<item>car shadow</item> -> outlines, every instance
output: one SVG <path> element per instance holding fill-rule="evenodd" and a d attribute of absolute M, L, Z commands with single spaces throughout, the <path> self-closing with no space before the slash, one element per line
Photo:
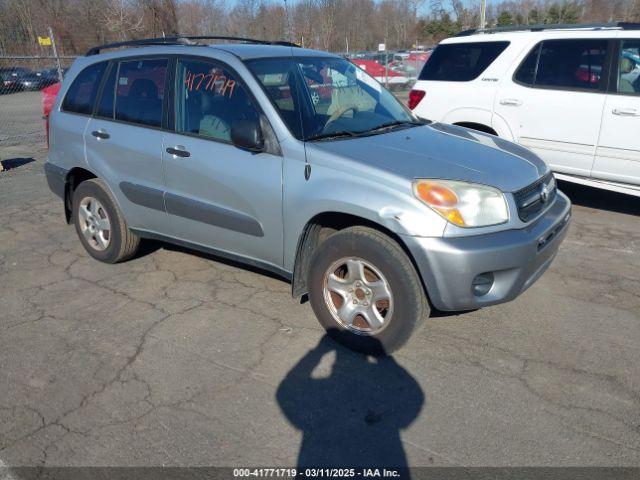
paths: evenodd
<path fill-rule="evenodd" d="M 5 172 L 6 171 L 11 170 L 33 162 L 36 160 L 30 157 L 28 158 L 13 158 L 7 159 L 0 161 L 1 164 Z"/>
<path fill-rule="evenodd" d="M 196 249 L 159 240 L 145 238 L 141 243 L 139 249 L 134 258 L 141 258 L 151 254 L 161 249 L 169 251 L 185 253 L 186 254 L 196 256 L 203 259 L 220 263 L 240 269 L 265 276 L 285 282 L 287 281 L 281 276 L 269 270 L 237 261 L 221 256 L 206 252 Z"/>
<path fill-rule="evenodd" d="M 636 197 L 629 195 L 596 188 L 564 181 L 558 181 L 559 189 L 569 197 L 573 204 L 585 207 L 630 215 L 640 216 L 640 197 Z"/>
<path fill-rule="evenodd" d="M 321 338 L 319 343 L 302 357 L 281 382 L 276 393 L 277 402 L 289 422 L 302 432 L 302 439 L 297 462 L 298 469 L 313 467 L 333 468 L 393 468 L 402 472 L 404 479 L 408 474 L 408 465 L 400 434 L 401 429 L 407 428 L 418 416 L 425 401 L 424 393 L 416 380 L 390 356 L 371 357 L 348 350 L 337 343 L 327 334 Z M 330 369 L 324 364 L 318 368 L 323 358 L 331 352 L 335 352 L 335 359 Z M 318 376 L 313 373 L 317 370 L 322 373 Z"/>

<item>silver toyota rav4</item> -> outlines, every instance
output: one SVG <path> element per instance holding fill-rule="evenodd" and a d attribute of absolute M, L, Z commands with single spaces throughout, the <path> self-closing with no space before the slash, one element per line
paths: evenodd
<path fill-rule="evenodd" d="M 210 45 L 194 42 L 194 38 L 153 39 L 96 47 L 74 63 L 64 81 L 49 120 L 50 146 L 45 170 L 50 188 L 63 199 L 67 220 L 74 224 L 85 250 L 99 261 L 114 263 L 133 257 L 142 238 L 155 238 L 209 252 L 279 274 L 290 281 L 295 299 L 307 295 L 321 325 L 349 347 L 369 353 L 388 353 L 400 347 L 432 307 L 442 311 L 469 310 L 512 300 L 535 282 L 549 266 L 566 234 L 570 216 L 570 202 L 558 189 L 548 166 L 530 151 L 500 138 L 466 129 L 421 121 L 364 71 L 341 57 L 288 44 L 251 41 Z"/>

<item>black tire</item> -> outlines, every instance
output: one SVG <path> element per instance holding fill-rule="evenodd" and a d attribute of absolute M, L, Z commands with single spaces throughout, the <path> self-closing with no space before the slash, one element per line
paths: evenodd
<path fill-rule="evenodd" d="M 94 258 L 100 261 L 111 264 L 124 261 L 135 255 L 141 239 L 129 230 L 125 222 L 124 216 L 118 207 L 116 201 L 103 180 L 94 178 L 83 182 L 77 187 L 73 194 L 72 218 L 79 238 L 87 252 Z M 108 217 L 110 225 L 108 246 L 103 250 L 99 250 L 89 242 L 82 232 L 80 215 L 79 210 L 82 200 L 90 197 L 97 199 L 104 209 L 103 213 Z"/>
<path fill-rule="evenodd" d="M 419 277 L 411 261 L 401 247 L 395 241 L 379 231 L 368 227 L 356 226 L 341 230 L 327 238 L 317 249 L 312 259 L 308 275 L 309 295 L 311 305 L 320 323 L 335 340 L 354 350 L 371 355 L 387 355 L 397 350 L 406 343 L 418 323 L 429 315 L 429 306 Z M 393 309 L 390 318 L 384 318 L 384 328 L 377 332 L 365 333 L 344 325 L 335 318 L 324 296 L 324 275 L 337 262 L 344 258 L 351 257 L 361 259 L 375 267 L 385 277 L 393 297 Z"/>

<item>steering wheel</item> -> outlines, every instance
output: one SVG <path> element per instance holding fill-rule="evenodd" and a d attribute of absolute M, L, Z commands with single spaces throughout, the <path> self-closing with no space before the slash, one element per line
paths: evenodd
<path fill-rule="evenodd" d="M 354 115 L 356 114 L 358 110 L 357 107 L 353 106 L 347 106 L 334 112 L 327 121 L 324 128 L 328 126 L 333 122 L 334 122 L 341 117 L 346 113 L 350 111 L 352 111 Z"/>

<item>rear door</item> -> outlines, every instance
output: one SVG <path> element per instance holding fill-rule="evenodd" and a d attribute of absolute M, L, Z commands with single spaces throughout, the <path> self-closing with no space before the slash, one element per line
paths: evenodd
<path fill-rule="evenodd" d="M 269 124 L 237 73 L 222 63 L 198 57 L 178 58 L 175 78 L 174 125 L 175 133 L 166 133 L 163 151 L 166 186 L 165 202 L 173 237 L 231 254 L 281 267 L 283 251 L 282 197 L 282 155 L 267 152 L 255 153 L 237 148 L 231 143 L 231 128 L 238 121 L 256 121 L 262 124 L 263 134 L 273 142 Z M 279 149 L 275 141 L 275 152 Z"/>
<path fill-rule="evenodd" d="M 164 191 L 162 171 L 163 118 L 166 76 L 169 62 L 168 58 L 146 57 L 112 62 L 95 115 L 91 120 L 85 133 L 88 163 L 102 178 L 106 179 L 124 212 L 127 221 L 130 227 L 161 233 L 166 229 L 166 216 L 163 197 Z"/>
<path fill-rule="evenodd" d="M 595 178 L 631 184 L 640 185 L 640 137 L 638 133 L 640 129 L 640 39 L 635 38 L 621 38 L 618 43 L 613 64 L 609 93 L 606 99 L 602 124 L 592 175 Z M 630 32 L 622 32 L 622 36 Z"/>
<path fill-rule="evenodd" d="M 505 79 L 495 100 L 494 113 L 506 122 L 517 142 L 535 151 L 556 171 L 585 176 L 590 175 L 605 101 L 606 77 L 605 69 L 609 40 L 598 38 L 544 40 L 534 46 L 516 70 L 512 78 Z"/>

